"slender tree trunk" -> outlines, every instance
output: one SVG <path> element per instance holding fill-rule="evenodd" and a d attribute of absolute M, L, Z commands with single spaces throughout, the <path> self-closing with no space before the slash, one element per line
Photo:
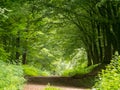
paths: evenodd
<path fill-rule="evenodd" d="M 20 45 L 20 38 L 18 34 L 18 37 L 16 39 L 16 63 L 17 63 L 21 62 L 19 60 L 20 55 L 19 51 Z M 18 33 L 19 35 L 19 32 Z"/>
<path fill-rule="evenodd" d="M 22 56 L 22 64 L 26 64 L 27 62 L 27 52 L 28 48 L 27 50 L 28 40 L 27 42 L 28 38 L 26 37 L 24 41 L 24 45 L 23 46 L 24 50 Z M 27 35 L 30 25 L 29 16 L 27 19 L 27 23 L 25 31 Z"/>
<path fill-rule="evenodd" d="M 22 64 L 26 64 L 27 58 L 27 51 L 26 49 L 23 53 L 22 58 Z"/>
<path fill-rule="evenodd" d="M 100 34 L 102 33 L 100 29 L 100 25 L 101 24 L 97 23 L 98 36 L 98 41 L 99 53 L 99 62 L 102 62 L 103 60 L 103 53 L 102 44 L 103 36 Z"/>
<path fill-rule="evenodd" d="M 87 50 L 87 56 L 88 62 L 88 66 L 91 66 L 92 64 L 92 59 L 91 55 L 92 57 L 90 50 L 91 49 Z"/>
<path fill-rule="evenodd" d="M 98 42 L 94 42 L 93 45 L 93 50 L 94 48 L 93 53 L 94 59 L 93 60 L 93 64 L 98 64 L 99 62 L 99 58 L 98 49 L 96 43 Z"/>

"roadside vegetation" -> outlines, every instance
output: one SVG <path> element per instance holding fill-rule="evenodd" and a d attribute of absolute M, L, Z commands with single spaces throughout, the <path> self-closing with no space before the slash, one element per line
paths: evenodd
<path fill-rule="evenodd" d="M 96 80 L 96 82 L 94 86 L 95 90 L 119 90 L 120 88 L 120 56 L 116 55 L 116 57 L 115 55 L 111 61 L 111 63 L 106 66 L 106 69 L 101 71 L 98 76 Z"/>
<path fill-rule="evenodd" d="M 10 0 L 4 1 L 6 0 L 0 0 L 0 66 L 1 64 L 0 71 L 0 89 L 7 90 L 12 89 L 16 90 L 20 89 L 25 81 L 24 77 L 39 76 L 61 76 L 77 78 L 79 77 L 95 75 L 100 71 L 101 72 L 95 80 L 88 79 L 89 83 L 94 83 L 94 88 L 101 90 L 117 90 L 120 86 L 119 82 L 120 78 L 119 79 L 120 73 L 119 74 L 120 67 L 119 55 L 120 53 L 120 37 L 119 33 L 120 25 L 120 0 Z M 118 52 L 117 56 L 115 56 L 115 52 Z M 104 70 L 105 66 L 107 68 Z"/>
<path fill-rule="evenodd" d="M 22 67 L 21 65 L 14 65 L 6 63 L 2 61 L 0 61 L 0 90 L 22 90 L 23 88 L 23 86 L 26 80 L 25 80 Z"/>

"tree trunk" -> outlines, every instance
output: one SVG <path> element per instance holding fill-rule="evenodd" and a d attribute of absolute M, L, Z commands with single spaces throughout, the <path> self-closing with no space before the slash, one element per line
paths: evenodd
<path fill-rule="evenodd" d="M 16 63 L 19 63 L 19 59 L 20 55 L 19 51 L 20 45 L 20 38 L 19 35 L 16 39 Z"/>
<path fill-rule="evenodd" d="M 22 55 L 22 64 L 26 64 L 27 58 L 27 50 L 25 50 Z"/>

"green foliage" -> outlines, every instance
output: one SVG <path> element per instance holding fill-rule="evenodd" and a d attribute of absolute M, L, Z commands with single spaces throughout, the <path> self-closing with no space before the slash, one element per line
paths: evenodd
<path fill-rule="evenodd" d="M 67 61 L 65 65 L 61 65 L 65 62 L 59 63 L 62 64 L 58 66 L 60 67 L 61 66 L 62 67 L 61 72 L 62 70 L 61 75 L 64 76 L 70 76 L 79 75 L 83 75 L 89 73 L 91 70 L 92 72 L 92 69 L 96 67 L 97 65 L 98 67 L 98 64 L 92 65 L 88 67 L 87 65 L 88 61 L 87 63 L 86 53 L 84 49 L 83 48 L 76 50 L 71 57 L 72 57 L 72 60 L 68 62 Z"/>
<path fill-rule="evenodd" d="M 73 69 L 67 69 L 69 70 L 65 70 L 62 72 L 62 76 L 72 76 L 74 74 L 73 71 L 74 73 Z"/>
<path fill-rule="evenodd" d="M 61 22 L 65 21 L 64 24 L 69 26 L 69 31 L 71 28 L 71 26 L 75 25 L 77 30 L 81 32 L 77 33 L 79 34 L 75 40 L 73 39 L 75 38 L 70 38 L 68 39 L 72 42 L 67 45 L 73 46 L 72 47 L 72 49 L 75 45 L 79 47 L 80 46 L 75 44 L 77 43 L 73 43 L 79 39 L 79 43 L 81 40 L 83 44 L 85 49 L 86 49 L 88 57 L 89 65 L 101 63 L 104 61 L 104 62 L 109 63 L 113 54 L 110 54 L 117 50 L 119 53 L 120 51 L 120 42 L 119 44 L 120 37 L 118 33 L 119 33 L 119 27 L 120 11 L 119 6 L 120 2 L 117 2 L 117 0 L 92 0 L 94 1 L 88 0 L 61 0 L 61 2 L 54 0 L 52 0 L 52 2 L 51 4 L 50 0 L 43 1 L 45 0 L 40 0 L 43 2 L 40 2 L 45 4 L 43 5 L 47 7 L 45 8 L 48 9 L 52 12 L 52 15 L 56 17 L 58 14 L 58 18 L 59 16 Z M 66 49 L 71 51 L 71 47 L 68 49 Z M 65 31 L 63 28 L 62 26 L 62 30 Z M 74 28 L 73 31 L 71 32 L 75 32 Z M 67 33 L 66 37 L 69 35 Z M 112 45 L 111 47 L 108 45 Z M 70 52 L 68 51 L 68 53 L 72 53 Z M 53 9 L 49 9 L 49 8 L 51 8 Z M 45 11 L 49 12 L 47 10 Z M 115 23 L 118 22 L 118 24 Z M 62 40 L 66 40 L 66 38 L 65 39 Z M 108 37 L 106 38 L 103 37 Z M 106 42 L 103 41 L 108 41 Z M 71 21 L 71 25 L 70 23 Z M 117 44 L 117 48 L 116 46 Z M 113 32 L 115 33 L 112 33 Z"/>
<path fill-rule="evenodd" d="M 7 54 L 3 48 L 0 48 L 0 60 L 7 62 L 9 60 L 7 60 L 9 55 L 8 52 Z"/>
<path fill-rule="evenodd" d="M 94 87 L 96 90 L 118 90 L 120 87 L 120 56 L 115 56 L 112 60 L 110 64 L 106 66 L 106 68 L 107 69 L 103 70 L 102 71 L 98 76 L 99 79 L 97 81 Z"/>
<path fill-rule="evenodd" d="M 46 88 L 43 90 L 62 90 L 59 88 L 55 87 L 48 84 Z"/>
<path fill-rule="evenodd" d="M 88 66 L 90 67 L 84 66 L 86 67 L 81 67 L 80 65 L 72 68 L 72 69 L 65 70 L 63 71 L 62 76 L 80 76 L 86 74 L 90 72 L 96 67 L 99 65 L 97 63 L 96 65 Z M 86 65 L 87 65 L 87 64 L 86 63 Z"/>
<path fill-rule="evenodd" d="M 22 87 L 25 81 L 24 77 L 23 76 L 23 71 L 21 66 L 14 65 L 3 63 L 5 62 L 0 61 L 0 90 L 22 90 Z"/>
<path fill-rule="evenodd" d="M 23 70 L 25 75 L 28 76 L 48 76 L 50 74 L 48 72 L 39 70 L 39 69 L 33 66 L 29 65 L 23 65 Z"/>
<path fill-rule="evenodd" d="M 11 10 L 6 9 L 8 8 L 1 8 L 0 6 L 0 19 L 1 17 L 1 16 L 5 18 L 9 18 L 8 17 L 6 14 L 6 12 L 10 12 Z"/>
<path fill-rule="evenodd" d="M 39 72 L 38 74 L 39 70 L 32 66 L 27 65 L 23 65 L 23 70 L 25 75 L 30 76 L 38 76 L 39 74 Z"/>
<path fill-rule="evenodd" d="M 44 70 L 50 71 L 52 75 L 53 74 L 68 76 L 79 74 L 84 74 L 89 72 L 96 66 L 87 67 L 87 63 L 89 65 L 105 62 L 109 63 L 110 58 L 111 60 L 112 53 L 117 50 L 120 52 L 120 46 L 119 25 L 120 17 L 119 2 L 112 2 L 108 0 L 92 0 L 94 1 L 88 0 L 26 0 L 28 1 L 19 0 L 15 1 L 15 0 L 2 0 L 0 4 L 1 5 L 0 10 L 0 24 L 1 22 L 0 29 L 0 59 L 5 61 L 9 59 L 9 62 L 17 62 L 17 63 L 21 62 L 24 64 L 26 63 L 34 66 L 23 66 L 25 75 L 34 76 L 42 75 L 46 75 L 50 74 Z M 82 50 L 77 50 L 82 47 L 86 49 Z M 3 18 L 6 14 L 9 18 Z M 36 66 L 41 69 L 35 69 Z M 88 62 L 87 58 L 88 56 Z"/>
<path fill-rule="evenodd" d="M 96 67 L 99 65 L 97 63 L 96 65 L 92 65 L 88 67 L 89 66 L 84 67 L 80 67 L 80 65 L 76 68 L 75 69 L 73 72 L 75 75 L 82 75 L 86 74 L 90 72 Z M 87 64 L 86 63 L 86 65 L 87 65 Z"/>

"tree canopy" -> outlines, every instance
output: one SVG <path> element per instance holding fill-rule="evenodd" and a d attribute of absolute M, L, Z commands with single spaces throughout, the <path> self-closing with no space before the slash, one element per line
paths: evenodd
<path fill-rule="evenodd" d="M 7 61 L 12 63 L 15 62 L 17 63 L 22 62 L 24 65 L 28 62 L 34 62 L 32 63 L 39 62 L 49 66 L 50 63 L 60 59 L 60 58 L 64 60 L 71 60 L 71 56 L 75 51 L 75 50 L 80 48 L 84 48 L 86 52 L 88 61 L 88 65 L 90 65 L 102 63 L 109 63 L 113 55 L 117 50 L 119 54 L 120 52 L 120 38 L 119 34 L 120 22 L 120 2 L 117 0 L 61 0 L 24 0 L 26 1 L 20 0 L 6 0 L 8 1 L 1 0 L 0 3 L 0 19 L 1 17 L 0 24 L 0 43 L 2 54 L 0 55 L 7 55 L 8 57 Z"/>

